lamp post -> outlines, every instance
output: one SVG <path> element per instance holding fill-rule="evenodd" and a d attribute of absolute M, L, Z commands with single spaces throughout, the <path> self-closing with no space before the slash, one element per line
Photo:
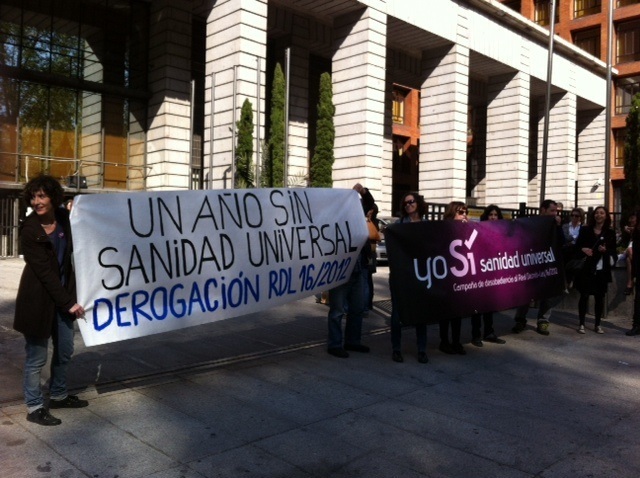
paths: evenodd
<path fill-rule="evenodd" d="M 554 38 L 555 32 L 555 18 L 556 0 L 550 0 L 550 21 L 548 52 L 547 75 L 547 84 L 545 100 L 545 110 L 543 136 L 543 146 L 541 166 L 540 201 L 540 204 L 545 199 L 546 179 L 547 161 L 549 126 L 549 118 L 551 95 L 552 69 L 553 61 Z"/>

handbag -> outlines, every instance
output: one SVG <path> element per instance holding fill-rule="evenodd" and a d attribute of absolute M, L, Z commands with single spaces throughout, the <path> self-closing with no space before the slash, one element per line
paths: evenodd
<path fill-rule="evenodd" d="M 367 223 L 369 235 L 369 240 L 378 242 L 381 240 L 379 232 L 374 223 L 368 219 L 366 221 Z"/>

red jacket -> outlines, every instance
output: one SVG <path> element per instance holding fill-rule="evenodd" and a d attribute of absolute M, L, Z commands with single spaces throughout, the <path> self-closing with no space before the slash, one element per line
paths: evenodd
<path fill-rule="evenodd" d="M 69 310 L 76 302 L 76 284 L 71 262 L 72 242 L 69 214 L 65 209 L 57 208 L 55 212 L 56 220 L 63 228 L 67 241 L 64 257 L 64 269 L 66 273 L 66 283 L 63 287 L 59 272 L 60 268 L 51 242 L 41 225 L 35 213 L 30 214 L 21 225 L 20 236 L 22 251 L 26 264 L 21 277 L 17 295 L 13 328 L 25 335 L 38 338 L 50 338 L 57 311 L 70 317 Z"/>

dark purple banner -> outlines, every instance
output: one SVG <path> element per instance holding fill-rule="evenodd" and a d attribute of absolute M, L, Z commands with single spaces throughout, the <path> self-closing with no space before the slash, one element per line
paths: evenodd
<path fill-rule="evenodd" d="M 503 310 L 526 304 L 531 300 L 552 297 L 561 294 L 565 287 L 561 253 L 556 235 L 558 231 L 554 218 L 541 216 L 510 221 L 505 220 L 480 222 L 440 221 L 392 224 L 384 232 L 389 261 L 390 285 L 394 306 L 398 309 L 402 324 L 434 323 L 442 319 L 468 316 L 477 313 Z"/>

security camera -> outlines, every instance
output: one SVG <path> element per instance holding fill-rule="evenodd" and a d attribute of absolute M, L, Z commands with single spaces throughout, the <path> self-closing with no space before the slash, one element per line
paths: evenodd
<path fill-rule="evenodd" d="M 596 187 L 600 187 L 604 185 L 604 179 L 601 178 L 597 180 L 595 184 Z"/>

